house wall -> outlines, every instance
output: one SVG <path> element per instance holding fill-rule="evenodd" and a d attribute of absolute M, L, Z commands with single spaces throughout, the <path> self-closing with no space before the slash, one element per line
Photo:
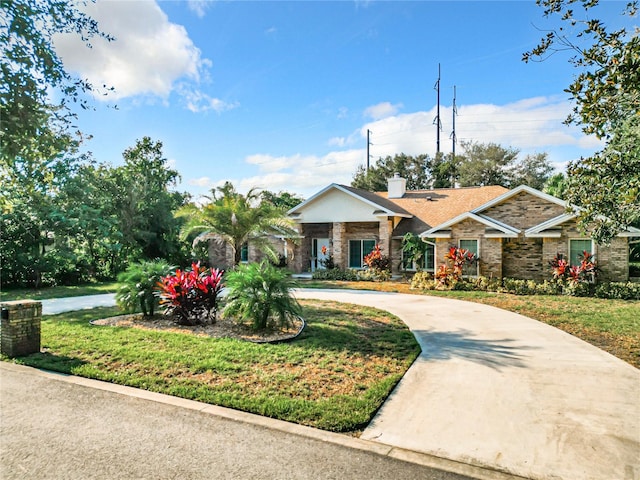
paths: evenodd
<path fill-rule="evenodd" d="M 355 198 L 348 194 L 337 189 L 333 189 L 310 203 L 305 207 L 301 215 L 297 220 L 306 223 L 304 224 L 317 223 L 350 222 L 373 221 L 379 220 L 373 213 L 377 208 Z"/>
<path fill-rule="evenodd" d="M 481 214 L 506 224 L 522 230 L 525 230 L 557 216 L 562 215 L 565 211 L 564 207 L 540 198 L 526 192 L 522 192 L 497 205 L 482 211 Z"/>
<path fill-rule="evenodd" d="M 502 274 L 504 278 L 529 279 L 539 281 L 544 280 L 548 275 L 548 261 L 543 261 L 543 239 L 533 238 L 525 238 L 521 236 L 520 238 L 508 239 L 502 239 L 502 249 L 503 253 L 502 258 L 503 263 Z"/>
<path fill-rule="evenodd" d="M 501 239 L 485 238 L 485 225 L 470 219 L 467 219 L 451 227 L 451 238 L 445 239 L 436 239 L 436 270 L 440 264 L 447 263 L 444 256 L 448 251 L 451 246 L 459 246 L 459 239 L 477 239 L 479 242 L 479 275 L 490 277 L 502 278 L 502 243 Z"/>
<path fill-rule="evenodd" d="M 629 252 L 628 239 L 623 237 L 615 237 L 609 246 L 594 244 L 594 250 L 596 263 L 599 269 L 598 278 L 599 281 L 627 281 L 629 277 Z M 578 228 L 576 221 L 570 221 L 562 225 L 562 230 L 561 237 L 557 238 L 545 238 L 543 244 L 543 267 L 546 269 L 544 278 L 550 278 L 551 275 L 550 270 L 549 263 L 558 253 L 568 256 L 569 250 L 569 239 L 589 238 L 584 236 Z"/>

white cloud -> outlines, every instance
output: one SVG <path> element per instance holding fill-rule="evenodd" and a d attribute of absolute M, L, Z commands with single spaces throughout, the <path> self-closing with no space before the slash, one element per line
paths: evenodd
<path fill-rule="evenodd" d="M 100 99 L 112 100 L 140 96 L 168 101 L 169 96 L 180 82 L 194 84 L 206 81 L 211 62 L 201 57 L 201 52 L 193 43 L 184 27 L 171 22 L 155 1 L 150 0 L 129 2 L 123 1 L 103 1 L 86 4 L 86 12 L 99 23 L 101 30 L 116 38 L 111 42 L 98 38 L 91 39 L 92 49 L 87 48 L 76 35 L 57 35 L 54 40 L 56 49 L 68 69 L 87 79 L 96 87 L 106 86 L 115 88 L 114 92 L 96 97 Z"/>
<path fill-rule="evenodd" d="M 377 120 L 394 115 L 398 112 L 399 109 L 403 107 L 402 103 L 393 105 L 389 102 L 383 102 L 378 104 L 371 106 L 365 109 L 364 116 Z"/>
<path fill-rule="evenodd" d="M 188 0 L 188 8 L 200 18 L 204 18 L 206 11 L 212 3 L 212 1 L 204 0 Z"/>
<path fill-rule="evenodd" d="M 244 161 L 257 169 L 254 173 L 242 178 L 230 179 L 242 192 L 254 187 L 277 191 L 284 190 L 297 193 L 307 198 L 331 183 L 350 184 L 358 167 L 366 163 L 366 149 L 338 149 L 347 145 L 365 141 L 367 129 L 372 130 L 371 145 L 372 164 L 379 158 L 402 153 L 410 155 L 427 154 L 434 157 L 436 149 L 436 129 L 434 122 L 436 107 L 430 110 L 392 116 L 366 124 L 348 136 L 332 138 L 328 143 L 337 149 L 322 155 L 308 155 L 298 154 L 286 156 L 263 153 L 248 156 Z M 519 149 L 522 155 L 545 152 L 549 154 L 549 160 L 562 170 L 567 162 L 582 155 L 590 155 L 602 145 L 592 137 L 587 137 L 577 128 L 570 128 L 562 123 L 572 107 L 564 99 L 539 97 L 503 105 L 482 104 L 461 106 L 456 121 L 456 131 L 459 141 L 456 153 L 462 153 L 461 141 L 491 142 Z M 452 143 L 449 137 L 452 127 L 452 107 L 441 107 L 441 116 L 443 127 L 441 134 L 441 152 L 451 153 Z"/>
<path fill-rule="evenodd" d="M 227 102 L 220 99 L 211 97 L 197 89 L 193 90 L 188 86 L 180 86 L 178 90 L 182 97 L 188 110 L 195 113 L 204 112 L 212 110 L 219 113 L 233 109 L 238 106 L 238 102 Z"/>
<path fill-rule="evenodd" d="M 205 188 L 210 188 L 214 183 L 209 177 L 205 176 L 201 177 L 188 180 L 187 183 L 188 185 Z"/>

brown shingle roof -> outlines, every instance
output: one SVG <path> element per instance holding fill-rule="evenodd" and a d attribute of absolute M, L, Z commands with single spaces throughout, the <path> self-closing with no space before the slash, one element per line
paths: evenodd
<path fill-rule="evenodd" d="M 393 236 L 401 236 L 409 231 L 420 233 L 443 223 L 463 213 L 470 211 L 505 193 L 509 190 L 501 186 L 485 186 L 483 187 L 472 187 L 411 191 L 407 191 L 402 198 L 387 199 L 387 192 L 375 192 L 376 195 L 412 214 L 413 218 L 403 219 L 393 232 Z"/>

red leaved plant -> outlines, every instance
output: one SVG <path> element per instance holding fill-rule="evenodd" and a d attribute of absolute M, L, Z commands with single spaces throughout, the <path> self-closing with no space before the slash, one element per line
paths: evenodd
<path fill-rule="evenodd" d="M 163 277 L 157 285 L 160 295 L 160 304 L 166 308 L 167 313 L 177 316 L 179 324 L 194 325 L 198 323 L 204 323 L 209 320 L 215 322 L 217 315 L 219 293 L 224 286 L 222 282 L 224 271 L 217 269 L 201 267 L 199 262 L 191 264 L 191 270 L 176 270 L 175 274 Z"/>

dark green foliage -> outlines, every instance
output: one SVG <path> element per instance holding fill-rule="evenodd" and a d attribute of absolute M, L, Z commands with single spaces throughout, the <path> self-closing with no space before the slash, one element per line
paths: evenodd
<path fill-rule="evenodd" d="M 169 275 L 174 268 L 165 261 L 159 259 L 154 261 L 143 261 L 131 264 L 126 270 L 118 275 L 118 281 L 121 285 L 116 295 L 116 300 L 119 306 L 127 312 L 132 313 L 139 309 L 141 310 L 144 316 L 153 316 L 159 302 L 159 298 L 156 292 L 156 285 L 164 276 Z"/>
<path fill-rule="evenodd" d="M 228 273 L 226 278 L 227 294 L 227 303 L 224 309 L 224 315 L 235 318 L 241 321 L 249 321 L 254 329 L 262 330 L 274 323 L 281 326 L 289 325 L 292 316 L 300 315 L 300 307 L 297 301 L 293 296 L 291 291 L 296 285 L 287 272 L 276 268 L 266 261 L 262 262 L 240 265 L 234 270 Z"/>
<path fill-rule="evenodd" d="M 403 154 L 399 154 L 392 157 L 380 158 L 376 163 L 367 170 L 360 165 L 354 176 L 351 186 L 370 191 L 385 191 L 387 188 L 387 180 L 393 177 L 397 173 L 407 180 L 407 189 L 412 190 L 426 189 L 429 188 L 429 171 L 428 167 L 429 157 L 426 155 L 419 155 L 415 157 Z"/>
<path fill-rule="evenodd" d="M 315 280 L 323 280 L 346 281 L 357 281 L 358 277 L 357 273 L 353 270 L 349 269 L 335 268 L 331 268 L 333 269 L 317 270 L 313 272 L 312 277 Z"/>
<path fill-rule="evenodd" d="M 573 81 L 566 90 L 572 97 L 574 108 L 566 123 L 580 125 L 586 134 L 593 134 L 607 141 L 605 148 L 591 157 L 574 161 L 568 167 L 567 201 L 579 207 L 580 225 L 585 231 L 595 226 L 592 237 L 600 243 L 609 243 L 619 232 L 640 221 L 640 31 L 633 22 L 638 10 L 637 0 L 621 3 L 621 21 L 628 21 L 629 27 L 610 30 L 599 18 L 599 0 L 581 1 L 578 9 L 573 0 L 537 0 L 537 4 L 544 8 L 544 17 L 558 17 L 563 23 L 558 29 L 548 32 L 534 49 L 523 54 L 523 61 L 544 60 L 553 54 L 562 51 L 571 52 L 569 62 L 579 70 Z"/>
<path fill-rule="evenodd" d="M 223 186 L 213 190 L 210 203 L 200 206 L 193 204 L 186 205 L 176 213 L 177 217 L 185 220 L 185 224 L 182 229 L 182 238 L 192 238 L 196 235 L 203 234 L 210 234 L 215 235 L 231 246 L 234 252 L 234 265 L 240 265 L 242 246 L 251 240 L 252 246 L 263 252 L 274 262 L 278 262 L 278 253 L 270 240 L 270 235 L 284 235 L 295 239 L 299 234 L 292 226 L 291 220 L 287 217 L 281 208 L 277 208 L 268 202 L 260 202 L 260 194 L 252 188 L 247 194 L 240 194 L 230 182 L 226 182 Z"/>

